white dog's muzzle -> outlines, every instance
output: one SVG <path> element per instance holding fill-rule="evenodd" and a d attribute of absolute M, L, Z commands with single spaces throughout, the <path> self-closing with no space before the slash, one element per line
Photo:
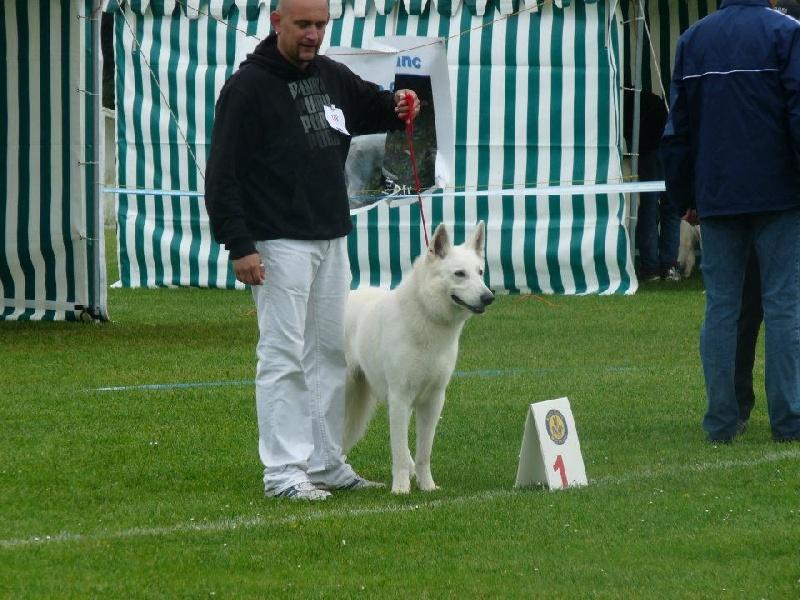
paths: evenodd
<path fill-rule="evenodd" d="M 476 314 L 481 314 L 486 311 L 486 307 L 492 303 L 494 299 L 494 294 L 490 291 L 481 295 L 479 300 L 480 302 L 479 306 L 474 306 L 465 302 L 461 298 L 454 294 L 451 295 L 451 299 L 457 304 Z"/>

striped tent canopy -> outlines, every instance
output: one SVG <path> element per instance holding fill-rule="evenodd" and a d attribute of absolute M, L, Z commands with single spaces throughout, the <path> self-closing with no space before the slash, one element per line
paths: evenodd
<path fill-rule="evenodd" d="M 133 13 L 144 16 L 149 12 L 158 17 L 183 15 L 189 18 L 199 18 L 204 14 L 219 19 L 227 19 L 234 10 L 245 14 L 249 20 L 256 20 L 263 9 L 274 10 L 277 5 L 277 0 L 209 0 L 202 2 L 195 0 L 104 0 L 104 9 L 108 12 L 121 12 L 127 5 Z M 336 19 L 343 17 L 345 4 L 351 4 L 355 18 L 363 18 L 373 11 L 381 15 L 390 15 L 397 5 L 402 3 L 406 12 L 412 15 L 422 15 L 430 10 L 447 17 L 457 15 L 461 7 L 461 0 L 379 0 L 334 0 L 329 2 L 331 18 Z M 490 11 L 495 9 L 503 16 L 522 10 L 536 11 L 548 2 L 539 0 L 466 0 L 464 3 L 472 14 L 482 16 L 486 13 L 488 5 Z M 573 0 L 555 0 L 551 3 L 560 8 L 569 7 Z M 590 4 L 599 0 L 576 0 Z"/>
<path fill-rule="evenodd" d="M 90 18 L 99 5 L 97 0 L 45 0 L 30 2 L 4 0 L 0 5 L 0 273 L 0 319 L 39 320 L 107 318 L 103 231 L 99 213 L 98 147 L 96 125 L 99 121 L 98 58 L 93 47 L 100 41 L 98 20 Z"/>
<path fill-rule="evenodd" d="M 516 2 L 357 0 L 331 3 L 332 20 L 325 41 L 330 46 L 363 47 L 372 39 L 396 34 L 445 39 L 454 107 L 455 157 L 453 186 L 423 201 L 430 229 L 445 221 L 459 243 L 478 218 L 487 221 L 487 280 L 492 289 L 511 292 L 576 293 L 632 293 L 636 289 L 625 222 L 626 202 L 622 194 L 548 195 L 530 190 L 575 183 L 615 183 L 621 180 L 619 105 L 622 23 L 614 1 Z M 118 206 L 121 284 L 127 286 L 191 285 L 229 287 L 235 284 L 226 253 L 212 239 L 202 201 L 202 182 L 217 93 L 245 55 L 269 33 L 269 2 L 235 0 L 220 1 L 122 2 L 108 0 L 108 9 L 116 11 L 117 121 L 118 186 L 147 192 L 119 194 Z M 422 250 L 424 238 L 416 206 L 390 208 L 384 205 L 354 217 L 355 230 L 348 239 L 355 285 L 395 286 Z M 165 195 L 152 190 L 185 190 L 193 194 Z"/>

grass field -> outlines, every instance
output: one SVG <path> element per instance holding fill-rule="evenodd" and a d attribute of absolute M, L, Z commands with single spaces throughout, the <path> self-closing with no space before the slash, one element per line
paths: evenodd
<path fill-rule="evenodd" d="M 200 290 L 109 290 L 111 324 L 0 323 L 0 598 L 800 598 L 800 446 L 771 443 L 764 407 L 762 345 L 756 365 L 757 405 L 749 430 L 730 447 L 705 444 L 699 424 L 705 404 L 697 344 L 704 301 L 699 279 L 678 283 L 649 284 L 633 297 L 500 297 L 487 314 L 468 323 L 434 447 L 433 472 L 441 491 L 396 497 L 385 490 L 338 494 L 321 505 L 264 499 L 261 487 L 252 381 L 257 330 L 249 293 Z M 530 402 L 569 396 L 580 436 L 590 486 L 557 492 L 513 489 L 526 410 Z M 387 417 L 382 411 L 350 460 L 364 476 L 390 481 Z"/>

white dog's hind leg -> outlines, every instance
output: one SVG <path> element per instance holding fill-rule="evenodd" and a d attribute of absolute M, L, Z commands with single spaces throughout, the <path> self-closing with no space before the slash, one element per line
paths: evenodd
<path fill-rule="evenodd" d="M 677 261 L 679 264 L 684 278 L 689 278 L 694 268 L 696 257 L 695 259 L 694 240 L 695 236 L 693 226 L 683 219 L 680 223 L 680 237 Z"/>
<path fill-rule="evenodd" d="M 392 396 L 391 391 L 388 400 L 388 406 L 392 460 L 392 493 L 399 494 L 408 494 L 410 490 L 410 474 L 408 438 L 408 431 L 411 411 L 409 406 L 401 399 Z"/>
<path fill-rule="evenodd" d="M 416 425 L 417 433 L 416 460 L 415 467 L 418 485 L 421 490 L 430 491 L 438 489 L 432 477 L 430 465 L 433 441 L 445 398 L 444 389 L 437 391 L 432 397 L 430 401 L 418 404 L 416 410 Z"/>
<path fill-rule="evenodd" d="M 344 454 L 348 453 L 363 436 L 373 416 L 376 405 L 376 401 L 370 390 L 368 383 L 363 373 L 359 370 L 348 371 L 345 393 L 345 422 L 343 446 Z"/>
<path fill-rule="evenodd" d="M 695 253 L 693 247 L 687 254 L 684 261 L 683 266 L 683 277 L 686 278 L 690 277 L 693 271 L 696 261 Z"/>

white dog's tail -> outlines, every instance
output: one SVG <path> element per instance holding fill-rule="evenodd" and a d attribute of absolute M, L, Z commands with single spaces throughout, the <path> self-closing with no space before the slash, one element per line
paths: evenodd
<path fill-rule="evenodd" d="M 343 448 L 344 454 L 348 453 L 363 436 L 374 413 L 376 401 L 370 392 L 364 373 L 359 369 L 348 369 L 346 384 L 345 425 Z"/>

